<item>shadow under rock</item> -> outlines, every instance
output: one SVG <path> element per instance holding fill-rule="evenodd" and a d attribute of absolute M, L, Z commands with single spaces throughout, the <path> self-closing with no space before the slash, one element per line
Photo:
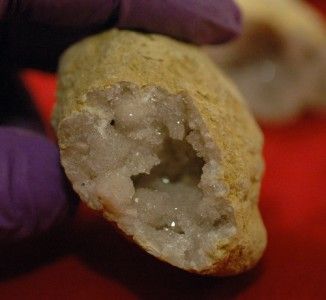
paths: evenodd
<path fill-rule="evenodd" d="M 261 273 L 263 267 L 261 263 L 254 269 L 245 274 L 233 277 L 218 278 L 214 277 L 204 277 L 188 273 L 164 263 L 145 253 L 140 249 L 124 238 L 115 230 L 102 217 L 97 217 L 92 220 L 85 223 L 78 231 L 82 238 L 78 239 L 80 243 L 77 248 L 80 258 L 91 268 L 105 277 L 118 281 L 125 285 L 142 299 L 233 299 L 250 285 L 254 283 Z"/>
<path fill-rule="evenodd" d="M 11 279 L 13 277 L 18 276 L 31 271 L 46 264 L 52 263 L 54 261 L 72 251 L 72 246 L 68 241 L 68 233 L 66 229 L 66 224 L 43 235 L 26 240 L 9 244 L 1 245 L 0 243 L 0 281 Z"/>

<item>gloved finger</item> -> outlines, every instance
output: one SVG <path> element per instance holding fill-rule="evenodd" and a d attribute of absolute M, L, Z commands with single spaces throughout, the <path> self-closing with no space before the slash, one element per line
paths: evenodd
<path fill-rule="evenodd" d="M 121 0 L 120 11 L 117 26 L 121 28 L 134 28 L 167 35 L 184 40 L 199 44 L 214 43 L 220 43 L 228 40 L 240 33 L 241 27 L 241 18 L 239 10 L 232 0 L 207 0 L 203 1 L 193 0 L 166 0 L 162 1 L 134 0 Z"/>
<path fill-rule="evenodd" d="M 35 21 L 44 24 L 64 26 L 80 26 L 84 27 L 96 24 L 103 24 L 112 18 L 117 27 L 125 28 L 134 28 L 169 35 L 181 39 L 197 43 L 216 43 L 225 41 L 231 38 L 240 31 L 240 14 L 237 7 L 232 0 L 207 0 L 203 1 L 193 0 L 169 0 L 159 1 L 137 0 L 76 0 L 72 1 L 68 0 L 62 0 L 58 1 L 50 0 L 14 1 L 6 0 L 1 6 L 3 18 L 16 15 L 20 15 L 29 20 Z"/>
<path fill-rule="evenodd" d="M 0 175 L 0 241 L 14 241 L 42 233 L 61 222 L 70 214 L 74 207 L 76 202 L 66 182 L 66 179 L 60 166 L 58 149 L 53 143 L 40 135 L 31 132 L 27 130 L 10 127 L 0 127 Z"/>
<path fill-rule="evenodd" d="M 57 59 L 61 52 L 72 43 L 85 36 L 115 25 L 120 28 L 128 28 L 169 35 L 176 38 L 200 44 L 207 43 L 217 43 L 226 41 L 237 35 L 241 29 L 241 17 L 238 9 L 232 0 L 207 0 L 203 1 L 193 0 L 164 0 L 158 1 L 136 0 L 34 0 L 16 1 L 7 0 L 0 2 L 0 20 L 6 20 L 7 29 L 3 27 L 4 37 L 2 44 L 4 51 L 3 57 L 10 57 L 11 61 L 20 67 L 38 67 L 44 69 L 55 70 Z"/>

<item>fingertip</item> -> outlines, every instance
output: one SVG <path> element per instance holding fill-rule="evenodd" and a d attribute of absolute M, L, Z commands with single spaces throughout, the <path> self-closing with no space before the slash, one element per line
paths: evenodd
<path fill-rule="evenodd" d="M 238 6 L 231 0 L 221 0 L 219 1 L 208 1 L 205 5 L 210 5 L 210 9 L 201 4 L 201 9 L 194 10 L 197 15 L 198 20 L 195 26 L 196 30 L 186 32 L 186 39 L 198 45 L 211 44 L 218 44 L 225 43 L 239 36 L 242 31 L 242 15 Z"/>
<path fill-rule="evenodd" d="M 183 40 L 197 44 L 209 44 L 222 43 L 230 40 L 240 34 L 242 26 L 242 22 L 241 13 L 237 5 L 231 0 L 222 0 L 216 1 L 210 0 L 204 1 L 190 0 L 186 1 L 178 0 L 167 0 L 163 2 L 155 1 L 137 0 L 122 0 L 120 6 L 120 13 L 117 24 L 119 28 L 141 29 L 150 32 L 154 32 L 171 36 Z"/>
<path fill-rule="evenodd" d="M 225 43 L 238 37 L 242 32 L 242 15 L 240 10 L 238 6 L 232 1 L 227 0 L 225 11 L 227 12 L 225 17 L 223 20 L 216 17 L 211 26 L 203 21 L 203 26 L 202 30 L 207 34 L 199 35 L 196 43 L 200 45 L 205 44 L 216 44 Z"/>
<path fill-rule="evenodd" d="M 0 240 L 14 241 L 19 240 L 43 233 L 62 222 L 75 209 L 76 205 L 71 189 L 65 177 L 60 165 L 58 148 L 53 143 L 42 136 L 31 132 L 31 131 L 8 127 L 0 129 L 0 164 L 2 172 L 0 176 Z"/>

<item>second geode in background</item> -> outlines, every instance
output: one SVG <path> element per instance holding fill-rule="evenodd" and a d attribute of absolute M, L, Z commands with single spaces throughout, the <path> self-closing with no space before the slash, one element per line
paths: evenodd
<path fill-rule="evenodd" d="M 325 25 L 321 17 L 307 4 L 301 1 L 293 0 L 237 0 L 243 12 L 244 18 L 244 32 L 239 39 L 227 45 L 206 47 L 209 53 L 216 63 L 222 66 L 239 87 L 253 112 L 258 119 L 266 121 L 285 121 L 298 115 L 304 109 L 326 107 L 326 34 Z"/>

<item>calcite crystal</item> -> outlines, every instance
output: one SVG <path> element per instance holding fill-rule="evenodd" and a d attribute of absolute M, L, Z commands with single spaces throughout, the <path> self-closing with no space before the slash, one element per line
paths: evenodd
<path fill-rule="evenodd" d="M 53 125 L 57 132 L 63 167 L 75 190 L 83 201 L 91 208 L 102 211 L 104 216 L 149 253 L 160 259 L 185 270 L 202 274 L 219 275 L 228 275 L 240 273 L 254 266 L 261 256 L 266 244 L 266 234 L 257 205 L 261 178 L 263 170 L 262 149 L 263 140 L 261 133 L 236 89 L 216 68 L 209 58 L 195 47 L 158 35 L 113 30 L 86 39 L 69 48 L 61 59 L 59 71 L 58 100 L 53 118 Z"/>

